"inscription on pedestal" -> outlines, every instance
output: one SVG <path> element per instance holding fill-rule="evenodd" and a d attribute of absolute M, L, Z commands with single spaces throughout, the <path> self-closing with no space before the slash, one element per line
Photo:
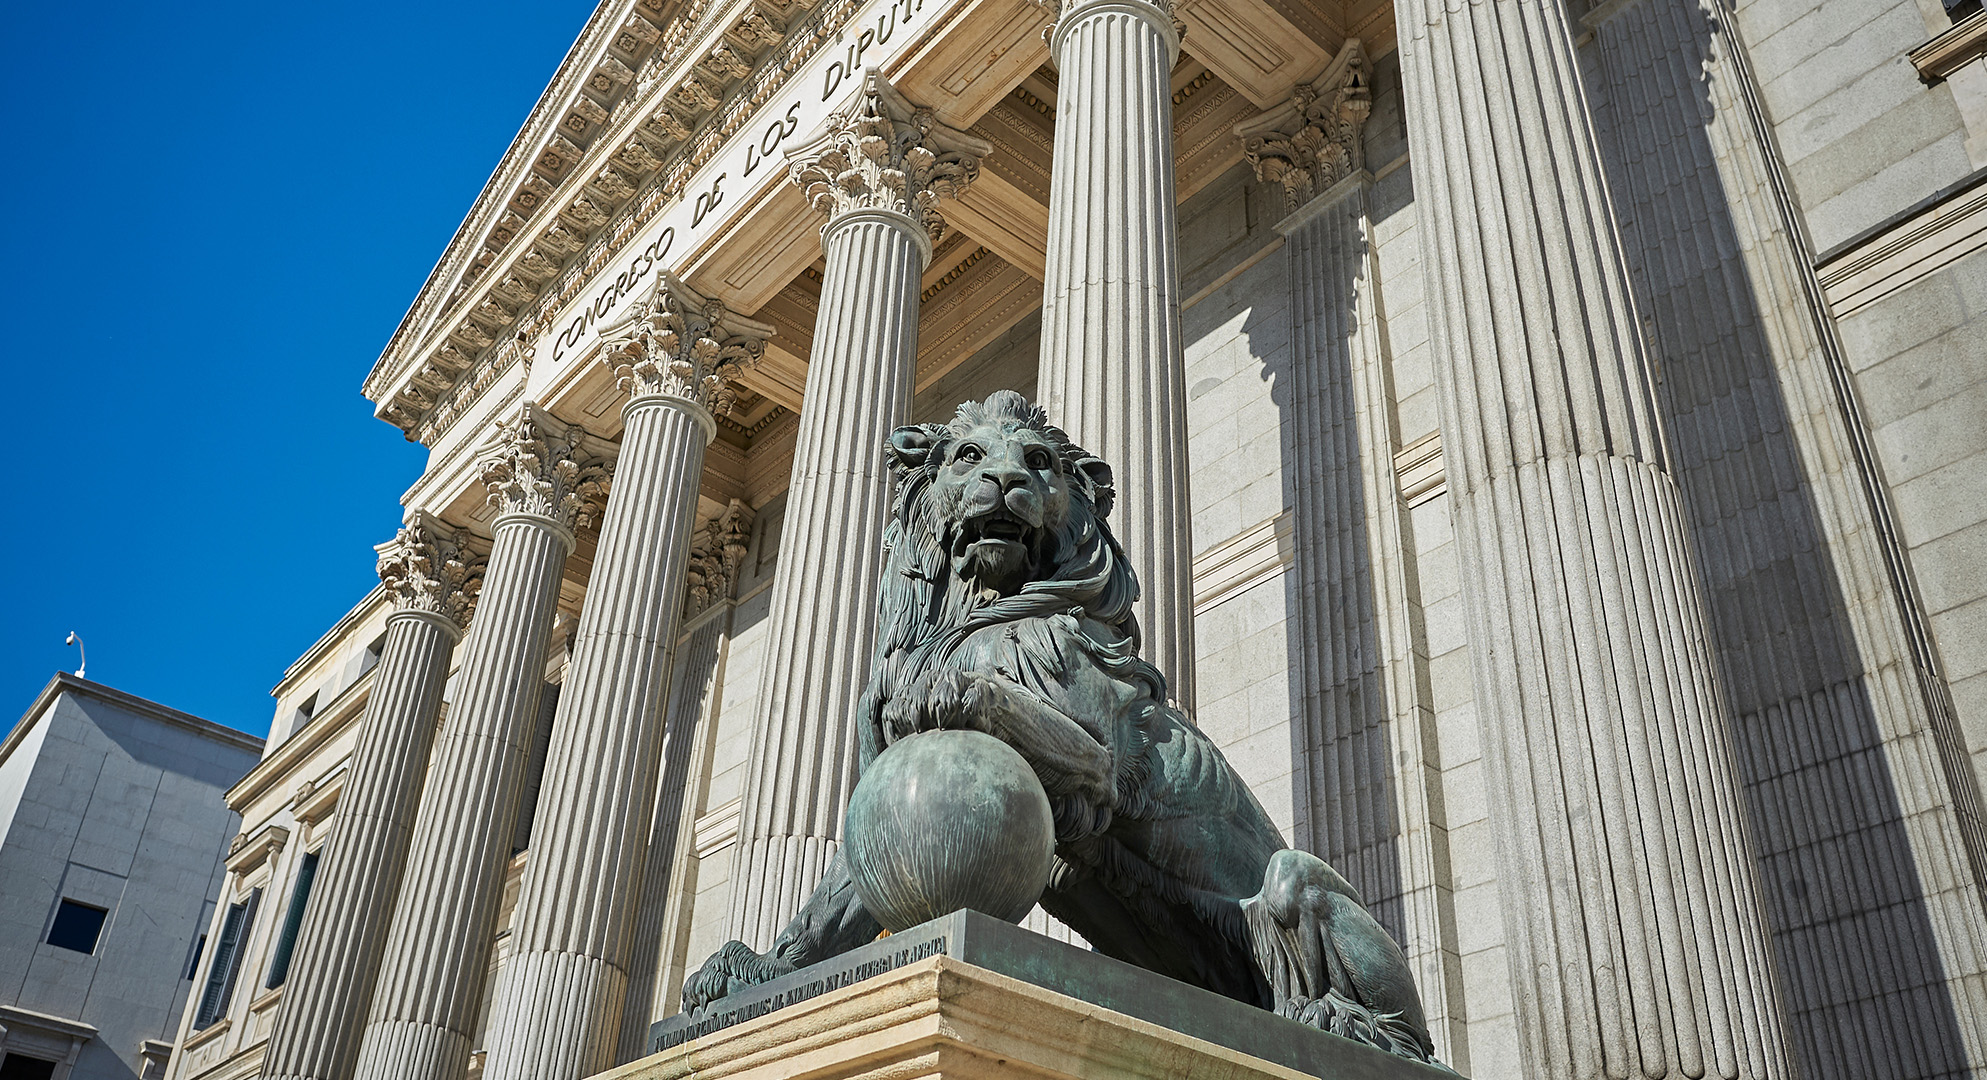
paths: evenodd
<path fill-rule="evenodd" d="M 651 1029 L 649 1053 L 658 1052 L 792 1005 L 934 956 L 957 954 L 952 941 L 959 920 L 949 918 L 934 921 L 878 940 L 827 961 L 721 999 L 695 1014 L 679 1014 L 654 1023 Z"/>

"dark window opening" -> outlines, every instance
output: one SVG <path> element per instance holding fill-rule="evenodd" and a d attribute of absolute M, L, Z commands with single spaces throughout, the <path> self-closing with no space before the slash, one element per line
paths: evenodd
<path fill-rule="evenodd" d="M 62 899 L 45 941 L 50 945 L 86 954 L 93 954 L 108 914 L 106 909 L 68 899 Z"/>
<path fill-rule="evenodd" d="M 286 980 L 294 947 L 306 909 L 319 860 L 319 852 L 308 852 L 302 859 L 264 987 L 272 989 L 282 986 Z"/>
<path fill-rule="evenodd" d="M 255 888 L 244 901 L 230 905 L 213 955 L 194 1024 L 196 1030 L 209 1027 L 227 1012 L 249 934 L 262 891 Z"/>
<path fill-rule="evenodd" d="M 9 1053 L 0 1059 L 0 1080 L 48 1080 L 52 1077 L 56 1062 Z"/>
<path fill-rule="evenodd" d="M 196 976 L 207 939 L 207 934 L 203 933 L 197 937 L 192 949 L 190 959 L 183 977 L 187 980 L 193 980 Z"/>
<path fill-rule="evenodd" d="M 1982 0 L 1943 0 L 1945 12 L 1953 23 L 1957 24 L 1978 13 L 1982 10 Z"/>

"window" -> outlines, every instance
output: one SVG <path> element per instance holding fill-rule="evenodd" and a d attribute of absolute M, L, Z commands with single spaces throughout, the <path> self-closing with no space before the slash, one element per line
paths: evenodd
<path fill-rule="evenodd" d="M 1948 17 L 1955 25 L 1983 10 L 1981 0 L 1943 0 L 1943 6 Z"/>
<path fill-rule="evenodd" d="M 46 939 L 47 944 L 86 954 L 93 954 L 108 914 L 106 909 L 64 898 L 61 900 Z"/>
<path fill-rule="evenodd" d="M 309 852 L 303 856 L 268 974 L 265 983 L 267 989 L 276 989 L 285 983 L 295 943 L 305 912 L 320 857 L 319 852 Z"/>
<path fill-rule="evenodd" d="M 208 936 L 203 932 L 197 938 L 193 946 L 190 959 L 184 975 L 184 979 L 190 981 L 195 978 Z"/>
<path fill-rule="evenodd" d="M 249 932 L 263 891 L 257 888 L 246 899 L 229 907 L 210 966 L 207 980 L 202 992 L 194 1026 L 196 1030 L 210 1026 L 227 1012 Z"/>
<path fill-rule="evenodd" d="M 314 717 L 317 707 L 318 693 L 314 692 L 297 706 L 297 713 L 298 721 L 296 726 L 300 728 Z"/>
<path fill-rule="evenodd" d="M 56 1062 L 9 1053 L 0 1059 L 0 1080 L 48 1080 L 52 1077 Z"/>

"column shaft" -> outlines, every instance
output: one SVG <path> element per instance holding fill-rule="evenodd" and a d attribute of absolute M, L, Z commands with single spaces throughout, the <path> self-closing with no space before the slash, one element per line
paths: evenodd
<path fill-rule="evenodd" d="M 1873 459 L 1854 400 L 1846 361 L 1801 239 L 1794 206 L 1730 11 L 1720 0 L 1641 0 L 1594 13 L 1596 118 L 1615 181 L 1629 257 L 1664 362 L 1663 399 L 1692 516 L 1744 777 L 1762 813 L 1753 822 L 1792 1042 L 1805 1080 L 1933 1077 L 1987 1068 L 1987 920 L 1983 920 L 1981 822 L 1970 769 L 1925 640 Z M 1825 904 L 1810 900 L 1805 882 L 1865 878 L 1879 864 L 1882 884 Z M 1877 999 L 1896 1003 L 1880 1020 L 1866 1006 Z"/>
<path fill-rule="evenodd" d="M 919 226 L 902 214 L 861 210 L 836 218 L 823 233 L 826 267 L 773 589 L 773 625 L 743 797 L 740 842 L 732 877 L 731 935 L 764 951 L 818 883 L 838 847 L 845 807 L 858 762 L 853 714 L 872 660 L 884 525 L 889 505 L 888 471 L 882 452 L 888 434 L 908 418 L 915 369 L 919 284 L 924 262 Z"/>
<path fill-rule="evenodd" d="M 388 632 L 313 894 L 300 929 L 291 970 L 263 1061 L 262 1076 L 276 1080 L 349 1080 L 403 870 L 416 807 L 428 763 L 443 688 L 458 630 L 441 615 L 405 610 L 388 619 Z"/>
<path fill-rule="evenodd" d="M 1415 610 L 1402 560 L 1406 516 L 1392 462 L 1397 442 L 1379 326 L 1377 265 L 1367 204 L 1370 177 L 1360 170 L 1283 223 L 1291 286 L 1293 341 L 1291 418 L 1303 678 L 1303 754 L 1297 845 L 1326 859 L 1355 885 L 1375 916 L 1404 947 L 1427 1009 L 1426 1018 L 1439 1057 L 1463 1069 L 1467 1045 L 1449 1003 L 1461 994 L 1446 832 L 1434 827 L 1436 798 L 1427 778 L 1433 754 L 1432 718 L 1416 696 Z"/>
<path fill-rule="evenodd" d="M 465 642 L 456 695 L 437 748 L 432 780 L 426 787 L 355 1074 L 367 1080 L 451 1080 L 465 1073 L 489 964 L 506 869 L 509 863 L 527 755 L 534 730 L 562 571 L 573 542 L 567 526 L 536 514 L 514 513 L 498 518 L 476 624 Z"/>
<path fill-rule="evenodd" d="M 661 709 L 667 693 L 670 654 L 682 605 L 690 535 L 712 422 L 701 404 L 656 394 L 631 401 L 585 604 L 581 611 L 538 802 L 531 848 L 513 921 L 513 950 L 491 1022 L 486 1075 L 494 1080 L 578 1080 L 611 1066 L 629 971 L 629 931 L 641 885 L 662 749 Z"/>
<path fill-rule="evenodd" d="M 1143 586 L 1137 613 L 1144 640 L 1142 654 L 1168 678 L 1171 696 L 1189 708 L 1193 703 L 1194 659 L 1191 508 L 1179 287 L 1175 166 L 1170 75 L 1179 50 L 1169 11 L 1144 0 L 1091 0 L 1066 4 L 1052 34 L 1059 75 L 1043 301 L 1038 397 L 1075 440 L 1114 465 L 1119 477 L 1114 526 Z"/>
<path fill-rule="evenodd" d="M 1402 63 L 1431 305 L 1445 458 L 1464 579 L 1476 692 L 1500 851 L 1500 886 L 1527 1073 L 1551 1077 L 1787 1076 L 1787 1067 L 1747 833 L 1677 487 L 1670 473 L 1563 7 L 1534 0 L 1496 0 L 1461 6 L 1401 0 Z"/>

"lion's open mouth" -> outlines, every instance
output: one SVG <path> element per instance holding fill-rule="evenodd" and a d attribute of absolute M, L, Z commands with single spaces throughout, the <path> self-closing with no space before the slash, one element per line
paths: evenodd
<path fill-rule="evenodd" d="M 996 507 L 984 514 L 962 522 L 960 538 L 966 546 L 985 540 L 1025 543 L 1031 531 L 1030 527 L 1003 505 Z"/>

